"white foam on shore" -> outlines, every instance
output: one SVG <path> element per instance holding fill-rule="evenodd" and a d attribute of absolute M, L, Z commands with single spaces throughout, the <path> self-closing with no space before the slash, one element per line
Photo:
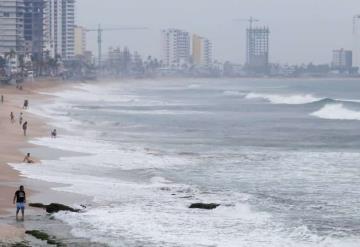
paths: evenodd
<path fill-rule="evenodd" d="M 272 103 L 273 104 L 306 104 L 316 102 L 322 100 L 323 98 L 314 97 L 314 96 L 310 94 L 306 94 L 302 95 L 303 94 L 288 95 L 268 94 L 250 93 L 245 96 L 246 99 L 263 99 L 268 101 Z"/>
<path fill-rule="evenodd" d="M 63 158 L 59 160 L 43 161 L 41 165 L 30 166 L 21 164 L 12 164 L 24 176 L 51 182 L 68 184 L 68 186 L 56 188 L 56 190 L 77 193 L 93 197 L 98 206 L 89 206 L 86 212 L 80 214 L 64 213 L 56 214 L 57 218 L 72 226 L 72 232 L 75 236 L 88 238 L 114 246 L 118 246 L 120 237 L 125 246 L 159 246 L 170 247 L 211 246 L 234 247 L 240 246 L 259 247 L 271 246 L 282 247 L 311 247 L 315 246 L 326 247 L 355 247 L 358 240 L 348 238 L 336 239 L 329 236 L 321 237 L 316 235 L 304 226 L 289 228 L 285 227 L 269 214 L 251 208 L 249 201 L 252 197 L 250 195 L 234 193 L 203 193 L 199 188 L 183 184 L 177 184 L 163 177 L 153 177 L 147 181 L 137 182 L 123 181 L 114 177 L 106 177 L 103 171 L 113 171 L 117 163 L 120 168 L 137 167 L 152 167 L 148 163 L 152 163 L 147 155 L 140 155 L 138 165 L 131 164 L 136 160 L 137 152 L 145 152 L 136 149 L 127 157 L 122 160 L 123 153 L 112 156 L 105 153 L 103 157 L 95 152 L 102 153 L 105 146 L 111 150 L 115 146 L 99 143 L 86 144 L 89 156 Z M 358 159 L 359 154 L 345 153 L 310 153 L 293 152 L 280 154 L 272 152 L 268 153 L 254 152 L 235 156 L 233 164 L 240 163 L 246 165 L 255 161 L 264 163 L 262 169 L 264 173 L 259 173 L 260 181 L 262 176 L 271 176 L 272 164 L 285 165 L 291 170 L 298 169 L 298 173 L 306 171 L 313 162 L 325 168 L 330 175 L 338 173 L 329 165 L 328 160 L 341 160 L 346 164 Z M 41 139 L 36 143 L 69 151 L 72 141 L 74 147 L 79 146 L 86 148 L 84 140 L 68 139 L 68 142 L 45 139 Z M 191 210 L 187 207 L 194 202 L 208 202 L 219 203 L 223 206 L 211 211 L 197 210 Z M 156 165 L 161 160 L 156 160 L 152 165 Z M 218 161 L 225 161 L 221 155 Z M 220 165 L 219 173 L 223 172 Z M 171 163 L 166 166 L 172 167 Z"/>
<path fill-rule="evenodd" d="M 351 110 L 347 108 L 342 104 L 326 104 L 324 107 L 319 110 L 315 112 L 311 113 L 311 115 L 320 118 L 334 120 L 360 120 L 360 111 Z"/>

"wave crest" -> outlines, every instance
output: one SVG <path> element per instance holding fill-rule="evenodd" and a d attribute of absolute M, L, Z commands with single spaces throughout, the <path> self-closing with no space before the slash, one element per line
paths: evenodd
<path fill-rule="evenodd" d="M 323 100 L 323 98 L 317 98 L 310 94 L 306 94 L 300 95 L 302 94 L 288 95 L 267 94 L 250 93 L 245 96 L 246 99 L 264 99 L 271 102 L 273 104 L 305 104 L 317 102 Z"/>
<path fill-rule="evenodd" d="M 346 108 L 344 105 L 339 103 L 340 104 L 326 104 L 324 107 L 317 111 L 312 113 L 311 115 L 319 118 L 337 120 L 360 120 L 360 111 L 357 111 Z"/>

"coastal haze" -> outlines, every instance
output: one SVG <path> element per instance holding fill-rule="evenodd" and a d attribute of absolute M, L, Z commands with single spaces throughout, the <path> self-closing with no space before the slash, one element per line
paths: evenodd
<path fill-rule="evenodd" d="M 360 247 L 360 4 L 359 0 L 167 0 L 0 0 L 0 246 L 45 246 L 55 242 L 58 246 L 163 247 Z M 14 194 L 20 184 L 25 185 L 26 199 L 18 202 Z M 13 204 L 25 208 L 25 217 L 14 216 Z M 11 30 L 12 35 L 3 35 L 4 30 Z"/>
<path fill-rule="evenodd" d="M 93 29 L 100 23 L 105 27 L 128 26 L 149 26 L 149 30 L 141 33 L 129 32 L 113 32 L 104 34 L 104 47 L 128 46 L 133 50 L 138 50 L 144 56 L 151 55 L 160 58 L 160 30 L 171 27 L 179 28 L 202 35 L 211 39 L 214 44 L 214 57 L 221 61 L 229 61 L 244 64 L 246 59 L 245 48 L 246 44 L 245 33 L 248 23 L 235 21 L 235 19 L 245 19 L 252 15 L 259 20 L 258 26 L 269 26 L 271 31 L 271 50 L 270 57 L 272 62 L 277 63 L 299 64 L 312 62 L 317 63 L 328 63 L 331 59 L 331 51 L 339 48 L 352 49 L 352 17 L 360 12 L 360 3 L 356 0 L 339 1 L 335 0 L 269 0 L 228 0 L 224 1 L 216 0 L 201 0 L 193 1 L 189 0 L 177 1 L 155 0 L 154 1 L 140 0 L 133 1 L 113 0 L 98 1 L 94 0 L 79 0 L 77 6 L 79 14 L 78 19 L 80 24 Z M 97 49 L 95 34 L 89 34 L 89 48 L 96 53 Z"/>

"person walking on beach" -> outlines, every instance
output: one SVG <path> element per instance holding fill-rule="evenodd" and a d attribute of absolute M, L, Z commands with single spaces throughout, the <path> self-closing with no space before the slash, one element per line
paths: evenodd
<path fill-rule="evenodd" d="M 3 105 L 4 101 L 4 97 L 5 96 L 1 95 L 1 102 Z"/>
<path fill-rule="evenodd" d="M 22 125 L 23 121 L 23 114 L 21 111 L 19 118 L 19 124 Z"/>
<path fill-rule="evenodd" d="M 16 220 L 18 220 L 18 214 L 21 209 L 22 218 L 20 219 L 24 220 L 24 215 L 26 199 L 26 194 L 24 188 L 25 187 L 21 185 L 19 189 L 19 190 L 16 191 L 13 200 L 13 204 L 17 203 L 16 204 Z"/>
<path fill-rule="evenodd" d="M 26 121 L 22 126 L 24 134 L 25 137 L 27 133 L 27 130 L 28 122 Z"/>
<path fill-rule="evenodd" d="M 30 102 L 26 99 L 25 101 L 24 99 L 23 109 L 28 109 L 29 103 Z"/>
<path fill-rule="evenodd" d="M 29 153 L 28 152 L 23 161 L 24 162 L 30 164 L 35 162 L 30 158 L 31 154 Z"/>
<path fill-rule="evenodd" d="M 14 123 L 15 121 L 14 113 L 12 112 L 11 111 L 10 116 L 11 123 Z"/>

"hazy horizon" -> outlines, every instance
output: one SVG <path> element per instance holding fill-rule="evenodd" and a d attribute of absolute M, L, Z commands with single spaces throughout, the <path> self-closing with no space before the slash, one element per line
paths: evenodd
<path fill-rule="evenodd" d="M 104 27 L 133 26 L 145 26 L 150 29 L 143 31 L 117 31 L 104 33 L 103 53 L 106 54 L 108 47 L 127 46 L 133 51 L 139 51 L 142 56 L 150 55 L 160 58 L 160 30 L 169 27 L 178 28 L 207 37 L 213 42 L 214 50 L 214 59 L 239 63 L 245 63 L 245 30 L 249 23 L 233 21 L 235 19 L 246 19 L 253 16 L 261 21 L 257 25 L 264 25 L 269 27 L 271 31 L 270 42 L 270 62 L 283 64 L 288 63 L 293 64 L 310 63 L 327 63 L 331 61 L 332 50 L 341 48 L 352 49 L 352 17 L 360 12 L 360 2 L 356 0 L 346 0 L 341 3 L 337 0 L 267 0 L 214 0 L 210 1 L 204 0 L 191 1 L 187 0 L 178 1 L 158 0 L 135 0 L 131 1 L 117 0 L 77 0 L 77 9 L 78 13 L 77 24 L 90 28 L 96 28 L 99 23 Z M 96 33 L 88 33 L 88 48 L 97 54 Z"/>

